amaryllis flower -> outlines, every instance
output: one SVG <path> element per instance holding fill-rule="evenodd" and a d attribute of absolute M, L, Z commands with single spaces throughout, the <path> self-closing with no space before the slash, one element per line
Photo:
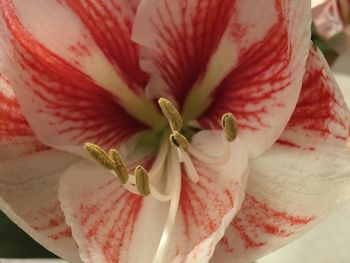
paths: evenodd
<path fill-rule="evenodd" d="M 10 218 L 39 242 L 58 255 L 72 262 L 209 262 L 249 262 L 287 242 L 317 222 L 347 198 L 349 167 L 346 162 L 350 154 L 345 142 L 349 135 L 349 113 L 321 54 L 310 48 L 310 1 L 223 0 L 87 1 L 18 1 L 0 0 L 0 16 L 1 122 L 0 207 Z"/>
<path fill-rule="evenodd" d="M 323 39 L 328 41 L 332 48 L 334 48 L 337 52 L 341 54 L 343 53 L 350 54 L 350 0 L 312 0 L 313 10 L 313 19 L 316 31 L 319 35 Z"/>

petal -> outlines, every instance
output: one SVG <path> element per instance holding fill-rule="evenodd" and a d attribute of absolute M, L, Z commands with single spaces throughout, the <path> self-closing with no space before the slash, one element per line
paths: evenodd
<path fill-rule="evenodd" d="M 252 161 L 246 199 L 240 212 L 232 223 L 216 255 L 214 262 L 250 262 L 280 247 L 289 242 L 321 220 L 350 197 L 350 168 L 349 164 L 350 152 L 347 142 L 350 132 L 350 113 L 334 80 L 325 60 L 320 53 L 312 50 L 309 58 L 303 87 L 297 107 L 286 129 L 278 141 L 268 152 Z"/>
<path fill-rule="evenodd" d="M 0 73 L 0 151 L 0 158 L 3 160 L 12 158 L 18 154 L 28 154 L 42 149 L 43 150 L 47 149 L 48 147 L 40 143 L 35 137 L 28 123 L 22 114 L 20 107 L 9 85 L 9 81 Z"/>
<path fill-rule="evenodd" d="M 49 145 L 74 152 L 80 152 L 82 142 L 91 141 L 108 147 L 117 145 L 137 132 L 147 127 L 133 118 L 123 107 L 121 97 L 112 96 L 123 90 L 127 90 L 129 95 L 133 94 L 114 68 L 118 63 L 110 63 L 94 41 L 88 30 L 73 12 L 65 5 L 57 1 L 40 1 L 41 8 L 37 8 L 39 3 L 17 1 L 13 2 L 4 0 L 0 4 L 0 16 L 1 48 L 0 55 L 2 63 L 2 70 L 10 81 L 25 115 L 39 139 Z M 128 52 L 124 49 L 115 52 Z"/>
<path fill-rule="evenodd" d="M 18 1 L 2 0 L 1 5 L 7 19 L 18 19 L 20 23 L 10 30 L 17 34 L 16 38 L 27 37 L 27 35 L 18 36 L 23 25 L 30 36 L 71 65 L 90 76 L 106 89 L 111 91 L 121 85 L 130 84 L 129 88 L 137 92 L 141 91 L 149 78 L 141 71 L 138 65 L 138 46 L 131 41 L 131 28 L 138 3 L 138 0 L 90 1 L 83 0 L 73 1 L 69 0 L 59 1 L 50 1 L 40 0 L 35 3 Z"/>
<path fill-rule="evenodd" d="M 310 30 L 310 1 L 304 0 L 298 2 L 285 0 L 266 1 L 262 0 L 210 1 L 177 1 L 163 0 L 150 2 L 145 0 L 140 3 L 134 26 L 133 39 L 145 47 L 142 54 L 142 65 L 144 70 L 150 73 L 151 78 L 147 92 L 157 95 L 161 94 L 175 99 L 183 110 L 184 119 L 191 120 L 201 116 L 199 123 L 204 127 L 220 127 L 221 116 L 227 112 L 232 112 L 237 118 L 240 126 L 241 136 L 247 143 L 251 156 L 257 156 L 272 145 L 281 134 L 291 115 L 296 103 L 301 87 L 305 63 L 308 53 Z"/>
<path fill-rule="evenodd" d="M 166 0 L 156 1 L 149 1 L 145 0 L 140 2 L 139 8 L 136 17 L 133 32 L 133 40 L 145 47 L 142 53 L 142 59 L 143 61 L 142 68 L 151 75 L 151 81 L 148 88 L 150 93 L 156 95 L 166 93 L 166 97 L 174 97 L 181 107 L 182 106 L 187 94 L 199 78 L 205 73 L 208 63 L 218 47 L 223 36 L 229 24 L 230 19 L 234 11 L 234 1 L 226 0 L 218 2 L 205 0 L 201 1 L 197 0 L 193 1 L 170 1 Z M 229 62 L 227 67 L 231 66 L 232 62 Z"/>
<path fill-rule="evenodd" d="M 109 173 L 85 161 L 71 167 L 62 178 L 59 194 L 63 209 L 68 223 L 72 228 L 74 237 L 80 248 L 81 256 L 84 262 L 152 262 L 166 221 L 169 205 L 155 200 L 152 196 L 143 198 L 125 191 Z M 209 166 L 198 161 L 195 165 L 201 177 L 199 184 L 194 186 L 187 178 L 185 173 L 182 174 L 182 187 L 179 208 L 173 232 L 170 240 L 169 259 L 165 262 L 172 262 L 176 260 L 187 262 L 207 262 L 214 251 L 215 245 L 222 237 L 227 226 L 240 207 L 243 197 L 248 170 L 246 153 L 242 142 L 238 139 L 231 147 L 233 153 L 229 163 L 225 166 L 219 167 Z M 200 135 L 199 140 L 211 138 L 213 143 L 198 145 L 206 154 L 209 150 L 218 149 L 214 144 L 218 141 L 214 136 Z"/>
<path fill-rule="evenodd" d="M 122 259 L 128 255 L 122 255 L 125 250 L 128 252 L 136 221 L 140 210 L 143 204 L 143 198 L 137 195 L 127 192 L 109 172 L 87 161 L 83 161 L 71 167 L 62 178 L 59 192 L 59 196 L 67 222 L 71 226 L 73 235 L 79 246 L 81 258 L 85 262 L 123 262 Z"/>
<path fill-rule="evenodd" d="M 0 79 L 0 209 L 4 211 L 7 215 L 12 220 L 37 241 L 56 254 L 68 260 L 80 263 L 77 247 L 75 242 L 71 236 L 70 228 L 65 224 L 64 217 L 59 205 L 57 190 L 58 190 L 58 181 L 62 171 L 74 161 L 75 157 L 59 151 L 51 149 L 39 142 L 34 136 L 27 122 L 21 113 L 18 103 L 14 97 L 13 93 L 7 83 Z"/>
<path fill-rule="evenodd" d="M 266 1 L 245 1 L 240 12 L 244 14 L 244 10 L 267 10 L 262 15 L 269 18 L 257 19 L 246 11 L 248 23 L 235 22 L 244 30 L 248 31 L 247 35 L 257 35 L 262 37 L 256 40 L 239 40 L 240 51 L 237 65 L 221 83 L 219 87 L 214 91 L 213 102 L 199 122 L 204 126 L 213 125 L 220 127 L 220 117 L 226 112 L 232 112 L 238 120 L 240 135 L 247 144 L 251 157 L 256 157 L 272 146 L 284 129 L 294 109 L 301 88 L 305 62 L 308 54 L 309 41 L 309 5 L 310 1 L 301 1 L 297 4 L 293 1 L 270 1 L 271 8 L 266 8 Z M 260 25 L 268 23 L 264 21 L 272 21 L 271 25 L 266 25 L 262 30 Z M 234 36 L 237 40 L 240 31 L 236 30 Z"/>
<path fill-rule="evenodd" d="M 85 0 L 64 0 L 67 5 L 79 18 L 90 33 L 95 42 L 103 52 L 106 57 L 113 66 L 115 66 L 117 71 L 121 72 L 123 77 L 131 89 L 138 92 L 145 87 L 148 81 L 148 77 L 146 73 L 142 71 L 139 66 L 139 49 L 137 45 L 131 41 L 131 31 L 135 14 L 140 0 L 133 0 L 97 1 L 92 2 Z"/>
<path fill-rule="evenodd" d="M 200 179 L 199 184 L 193 184 L 186 179 L 183 180 L 180 204 L 180 221 L 176 233 L 185 233 L 185 238 L 177 238 L 177 249 L 185 251 L 194 246 L 194 249 L 186 256 L 180 254 L 186 262 L 209 262 L 214 252 L 216 245 L 223 236 L 228 224 L 235 216 L 241 207 L 245 194 L 246 184 L 248 176 L 248 163 L 246 150 L 244 144 L 240 139 L 236 139 L 230 146 L 230 158 L 226 164 L 222 166 L 213 165 L 194 159 L 194 165 L 199 175 Z M 196 147 L 201 152 L 208 155 L 218 154 L 218 148 L 220 152 L 223 148 L 222 141 L 220 138 L 221 134 L 210 131 L 202 131 L 194 136 L 192 142 L 192 147 Z"/>

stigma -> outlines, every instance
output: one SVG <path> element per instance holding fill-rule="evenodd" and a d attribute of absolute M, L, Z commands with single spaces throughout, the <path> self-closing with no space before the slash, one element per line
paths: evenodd
<path fill-rule="evenodd" d="M 86 143 L 84 147 L 94 160 L 117 177 L 122 187 L 134 194 L 142 196 L 146 198 L 153 198 L 160 202 L 169 202 L 169 208 L 167 218 L 159 244 L 154 256 L 153 263 L 162 263 L 167 261 L 170 238 L 174 228 L 180 200 L 182 176 L 186 175 L 193 184 L 197 184 L 200 180 L 200 176 L 193 162 L 194 159 L 204 163 L 215 165 L 224 165 L 230 158 L 230 143 L 236 139 L 238 128 L 237 123 L 234 117 L 231 113 L 225 113 L 221 119 L 222 130 L 221 137 L 223 147 L 222 152 L 219 156 L 215 156 L 209 155 L 191 145 L 191 136 L 188 135 L 188 126 L 184 127 L 184 122 L 179 112 L 172 102 L 162 97 L 158 102 L 160 109 L 168 123 L 162 134 L 158 148 L 158 152 L 149 171 L 143 165 L 138 165 L 131 171 L 119 151 L 113 148 L 106 151 L 101 147 L 92 143 Z"/>

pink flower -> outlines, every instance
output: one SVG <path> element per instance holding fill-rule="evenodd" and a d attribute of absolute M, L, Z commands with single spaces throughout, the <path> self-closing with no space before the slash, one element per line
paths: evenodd
<path fill-rule="evenodd" d="M 348 197 L 350 168 L 347 162 L 350 152 L 345 143 L 349 136 L 350 114 L 320 52 L 310 48 L 310 1 L 225 0 L 220 2 L 208 0 L 79 1 L 18 1 L 0 0 L 0 69 L 1 75 L 0 106 L 0 207 L 9 217 L 34 238 L 55 253 L 72 262 L 209 262 L 250 262 L 288 242 L 316 223 Z M 84 148 L 96 156 L 94 161 Z M 112 152 L 108 154 L 96 145 Z"/>
<path fill-rule="evenodd" d="M 333 48 L 339 53 L 345 53 L 350 54 L 350 0 L 312 0 L 313 9 L 312 14 L 315 27 L 316 31 L 323 39 L 328 41 L 332 48 Z"/>

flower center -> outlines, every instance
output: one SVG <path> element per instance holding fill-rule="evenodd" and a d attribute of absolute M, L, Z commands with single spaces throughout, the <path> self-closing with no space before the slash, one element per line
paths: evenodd
<path fill-rule="evenodd" d="M 111 149 L 107 152 L 99 146 L 91 143 L 86 143 L 84 147 L 97 162 L 117 176 L 120 182 L 126 190 L 132 193 L 146 197 L 150 196 L 161 202 L 170 202 L 167 219 L 163 231 L 153 262 L 158 263 L 165 262 L 167 257 L 170 237 L 174 227 L 180 199 L 181 187 L 182 165 L 189 179 L 195 184 L 199 183 L 200 177 L 192 161 L 192 157 L 206 164 L 224 165 L 229 159 L 230 153 L 229 142 L 233 141 L 237 135 L 237 125 L 232 113 L 227 113 L 222 116 L 222 120 L 223 133 L 221 137 L 223 141 L 224 148 L 222 154 L 218 157 L 207 155 L 189 143 L 196 130 L 183 125 L 183 121 L 178 111 L 168 99 L 161 98 L 158 102 L 162 112 L 169 124 L 169 127 L 163 131 L 162 137 L 159 146 L 157 155 L 149 171 L 147 171 L 142 165 L 137 165 L 133 173 L 129 173 L 126 165 L 120 153 L 115 149 Z"/>

